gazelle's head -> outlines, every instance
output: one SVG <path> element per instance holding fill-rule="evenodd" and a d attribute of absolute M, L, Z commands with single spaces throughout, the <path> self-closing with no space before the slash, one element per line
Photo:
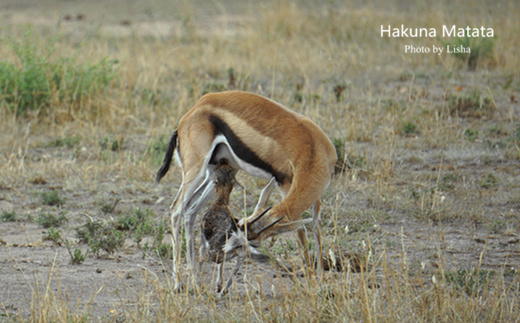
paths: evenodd
<path fill-rule="evenodd" d="M 313 221 L 314 219 L 310 218 L 287 222 L 287 218 L 285 214 L 280 215 L 275 209 L 277 207 L 271 208 L 269 207 L 259 214 L 246 224 L 240 224 L 239 229 L 247 233 L 246 235 L 248 240 L 251 244 L 256 245 L 266 238 L 287 232 L 296 230 Z"/>

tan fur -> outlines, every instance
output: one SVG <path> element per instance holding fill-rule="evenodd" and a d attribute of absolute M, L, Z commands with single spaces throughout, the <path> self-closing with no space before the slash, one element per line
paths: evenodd
<path fill-rule="evenodd" d="M 204 95 L 187 114 L 179 121 L 178 132 L 180 147 L 180 156 L 183 163 L 186 183 L 200 171 L 200 166 L 210 147 L 212 132 L 211 127 L 205 116 L 209 113 L 215 114 L 228 123 L 239 137 L 262 158 L 282 172 L 292 176 L 292 180 L 280 187 L 286 196 L 281 203 L 274 206 L 266 217 L 265 223 L 271 222 L 286 214 L 285 223 L 300 219 L 301 214 L 319 199 L 329 182 L 337 159 L 334 146 L 320 128 L 306 117 L 263 97 L 245 92 L 231 91 Z M 264 234 L 264 238 L 271 236 L 270 232 L 276 231 L 276 226 Z"/>

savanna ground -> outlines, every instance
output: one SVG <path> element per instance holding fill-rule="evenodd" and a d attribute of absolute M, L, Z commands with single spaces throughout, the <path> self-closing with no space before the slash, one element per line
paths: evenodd
<path fill-rule="evenodd" d="M 0 6 L 0 264 L 0 321 L 167 321 L 188 320 L 219 321 L 520 321 L 520 236 L 520 72 L 519 4 L 515 1 L 442 1 L 432 4 L 427 1 L 265 1 L 58 1 L 3 0 Z M 293 233 L 264 242 L 264 250 L 297 268 L 295 276 L 281 273 L 271 266 L 248 264 L 241 272 L 228 295 L 218 300 L 211 286 L 213 266 L 205 266 L 206 289 L 172 293 L 168 208 L 181 180 L 177 167 L 157 186 L 153 181 L 170 134 L 181 117 L 203 93 L 231 89 L 245 90 L 268 96 L 310 117 L 333 139 L 343 163 L 323 196 L 322 231 L 326 253 L 340 262 L 344 253 L 359 254 L 362 269 L 326 272 L 324 283 L 302 275 L 301 256 Z M 232 199 L 236 216 L 250 212 L 265 182 L 242 175 L 238 179 L 248 190 L 234 192 Z M 438 38 L 380 38 L 380 25 L 437 28 Z M 442 24 L 494 28 L 495 38 L 442 39 Z M 470 45 L 473 56 L 406 54 L 403 46 L 444 46 L 448 43 Z"/>

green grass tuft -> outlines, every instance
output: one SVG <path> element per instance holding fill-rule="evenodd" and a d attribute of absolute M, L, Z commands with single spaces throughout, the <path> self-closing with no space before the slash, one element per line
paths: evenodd
<path fill-rule="evenodd" d="M 90 100 L 92 95 L 96 93 L 104 93 L 116 76 L 114 69 L 115 62 L 106 58 L 96 62 L 83 64 L 79 63 L 75 57 L 64 57 L 59 55 L 56 43 L 52 42 L 42 49 L 38 45 L 39 39 L 31 32 L 27 32 L 22 39 L 1 39 L 0 43 L 11 47 L 17 59 L 17 63 L 0 61 L 0 102 L 18 116 L 27 115 L 28 111 L 33 110 L 48 113 L 55 108 L 56 102 L 82 109 L 85 101 Z"/>

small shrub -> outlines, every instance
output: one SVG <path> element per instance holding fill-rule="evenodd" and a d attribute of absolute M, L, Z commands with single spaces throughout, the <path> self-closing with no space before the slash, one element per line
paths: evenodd
<path fill-rule="evenodd" d="M 493 174 L 489 173 L 480 181 L 480 186 L 485 189 L 487 189 L 492 188 L 496 186 L 498 181 L 496 177 Z"/>
<path fill-rule="evenodd" d="M 476 90 L 469 94 L 470 95 L 458 96 L 452 95 L 448 97 L 448 108 L 450 115 L 454 116 L 465 117 L 470 117 L 479 118 L 492 116 L 492 115 L 496 110 L 496 106 L 491 97 L 484 97 Z"/>
<path fill-rule="evenodd" d="M 50 190 L 52 191 L 42 192 L 41 195 L 41 200 L 43 204 L 50 206 L 60 206 L 64 204 L 65 202 L 66 201 L 62 198 L 57 190 Z"/>
<path fill-rule="evenodd" d="M 336 100 L 336 102 L 338 102 L 342 101 L 344 96 L 343 93 L 346 88 L 346 85 L 344 84 L 338 84 L 334 86 L 333 90 Z"/>
<path fill-rule="evenodd" d="M 173 250 L 171 245 L 161 243 L 161 244 L 156 247 L 155 249 L 157 253 L 158 256 L 162 259 L 172 259 L 173 257 Z"/>
<path fill-rule="evenodd" d="M 90 250 L 87 249 L 85 253 L 82 252 L 77 245 L 74 247 L 74 251 L 70 245 L 69 240 L 65 240 L 65 244 L 71 258 L 71 264 L 78 265 L 83 263 L 86 259 Z"/>
<path fill-rule="evenodd" d="M 455 272 L 449 272 L 445 273 L 446 282 L 458 289 L 465 292 L 468 296 L 474 296 L 478 294 L 483 288 L 487 286 L 496 273 L 493 271 L 483 270 L 458 270 Z"/>
<path fill-rule="evenodd" d="M 406 105 L 404 101 L 403 100 L 397 101 L 396 101 L 393 99 L 386 99 L 388 100 L 384 100 L 382 103 L 384 109 L 389 111 L 400 112 L 404 111 L 406 109 Z"/>
<path fill-rule="evenodd" d="M 109 254 L 113 254 L 117 250 L 124 244 L 125 238 L 122 232 L 118 230 L 109 224 L 104 224 L 99 221 L 90 221 L 80 227 L 76 228 L 77 235 L 79 239 L 80 243 L 87 243 L 94 254 L 99 257 L 102 250 Z"/>
<path fill-rule="evenodd" d="M 332 142 L 333 142 L 336 152 L 337 156 L 337 160 L 336 164 L 334 168 L 334 173 L 336 174 L 344 172 L 347 168 L 345 150 L 345 140 L 342 138 L 333 138 Z"/>
<path fill-rule="evenodd" d="M 464 135 L 467 141 L 471 142 L 475 141 L 478 137 L 479 134 L 478 131 L 470 128 L 466 128 L 464 132 Z"/>
<path fill-rule="evenodd" d="M 149 210 L 143 211 L 139 209 L 136 209 L 130 213 L 122 215 L 117 219 L 115 223 L 115 227 L 119 230 L 126 231 L 132 231 L 135 241 L 139 247 L 142 240 L 145 236 L 154 234 L 155 230 L 152 220 L 154 217 L 153 211 Z"/>
<path fill-rule="evenodd" d="M 472 71 L 476 70 L 479 62 L 484 60 L 490 58 L 494 49 L 495 42 L 495 38 L 488 38 L 484 37 L 480 38 L 468 37 L 462 38 L 456 38 L 450 42 L 443 42 L 445 46 L 449 45 L 451 47 L 458 47 L 462 46 L 465 48 L 470 48 L 470 53 L 452 53 L 453 57 L 454 56 L 466 65 L 468 70 Z"/>
<path fill-rule="evenodd" d="M 502 125 L 492 124 L 494 125 L 491 125 L 487 126 L 487 130 L 489 133 L 494 135 L 499 136 L 506 134 L 506 133 Z"/>
<path fill-rule="evenodd" d="M 115 202 L 107 201 L 105 201 L 101 202 L 100 210 L 104 213 L 110 213 L 114 212 L 115 209 L 120 200 L 116 198 Z"/>
<path fill-rule="evenodd" d="M 16 213 L 13 211 L 8 211 L 4 210 L 0 216 L 0 221 L 3 222 L 12 222 L 17 221 L 18 217 Z"/>
<path fill-rule="evenodd" d="M 80 140 L 78 136 L 67 137 L 63 137 L 63 139 L 61 136 L 52 141 L 47 145 L 50 147 L 62 147 L 64 146 L 70 149 L 79 144 Z"/>
<path fill-rule="evenodd" d="M 47 231 L 45 236 L 43 238 L 44 241 L 51 241 L 55 243 L 57 245 L 61 245 L 61 239 L 62 241 L 61 234 L 61 230 L 57 229 L 53 228 L 55 227 L 50 227 Z"/>
<path fill-rule="evenodd" d="M 108 254 L 112 254 L 121 247 L 124 243 L 125 239 L 121 231 L 117 230 L 113 228 L 102 228 L 95 236 L 90 238 L 88 244 L 90 248 L 96 255 L 98 258 L 100 255 L 100 251 L 103 250 Z"/>
<path fill-rule="evenodd" d="M 55 214 L 47 213 L 41 213 L 36 220 L 37 223 L 45 228 L 49 228 L 53 227 L 55 228 L 59 227 L 68 221 L 63 212 L 58 216 L 53 215 Z"/>
<path fill-rule="evenodd" d="M 455 184 L 458 180 L 457 176 L 453 174 L 445 174 L 447 175 L 443 175 L 439 183 L 440 189 L 445 190 L 452 190 L 455 188 Z"/>
<path fill-rule="evenodd" d="M 494 234 L 496 234 L 504 232 L 506 230 L 507 226 L 508 223 L 498 219 L 496 220 L 492 220 L 490 224 L 490 228 L 489 231 Z"/>
<path fill-rule="evenodd" d="M 515 144 L 520 144 L 520 123 L 516 128 L 513 134 L 509 137 L 509 141 L 514 143 Z"/>
<path fill-rule="evenodd" d="M 115 139 L 107 137 L 104 137 L 102 141 L 100 143 L 101 150 L 109 150 L 115 152 L 117 152 L 121 150 L 123 145 L 124 139 L 123 137 L 119 138 L 120 139 Z"/>
<path fill-rule="evenodd" d="M 148 144 L 147 148 L 146 149 L 146 154 L 150 156 L 152 164 L 152 166 L 156 166 L 161 164 L 166 151 L 168 147 L 168 142 L 165 138 L 163 134 L 158 139 Z"/>
<path fill-rule="evenodd" d="M 98 233 L 103 227 L 103 223 L 100 221 L 90 221 L 86 223 L 79 227 L 75 228 L 76 232 L 78 238 L 80 243 L 88 243 L 92 236 L 93 237 L 94 237 L 100 233 Z"/>
<path fill-rule="evenodd" d="M 405 134 L 416 134 L 418 133 L 418 129 L 417 131 L 418 126 L 414 123 L 409 121 L 407 121 L 403 123 L 402 128 L 402 132 Z"/>
<path fill-rule="evenodd" d="M 78 110 L 82 108 L 86 99 L 90 99 L 93 94 L 106 91 L 110 82 L 115 78 L 113 67 L 116 62 L 105 59 L 93 64 L 81 64 L 73 57 L 60 57 L 56 46 L 53 42 L 43 49 L 38 46 L 38 39 L 29 32 L 21 39 L 2 39 L 0 42 L 7 43 L 13 50 L 19 64 L 4 61 L 0 61 L 0 103 L 3 103 L 18 116 L 26 114 L 30 110 L 48 111 L 54 107 L 56 100 L 61 103 L 65 103 L 77 108 Z"/>

